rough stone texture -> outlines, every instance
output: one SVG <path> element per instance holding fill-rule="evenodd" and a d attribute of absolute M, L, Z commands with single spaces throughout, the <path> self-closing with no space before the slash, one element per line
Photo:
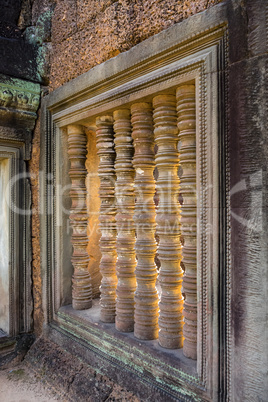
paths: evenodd
<path fill-rule="evenodd" d="M 5 337 L 0 337 L 0 370 L 6 367 L 10 367 L 17 364 L 23 360 L 29 349 L 32 345 L 34 343 L 35 339 L 34 335 L 30 334 L 22 334 L 15 338 Z"/>
<path fill-rule="evenodd" d="M 32 6 L 32 24 L 35 26 L 40 16 L 41 15 L 45 12 L 54 8 L 55 6 L 56 0 L 34 0 Z"/>
<path fill-rule="evenodd" d="M 20 29 L 23 30 L 27 27 L 31 25 L 32 21 L 32 4 L 31 0 L 22 0 L 21 4 L 21 8 L 20 13 L 17 24 Z"/>
<path fill-rule="evenodd" d="M 50 41 L 51 33 L 51 16 L 54 8 L 53 2 L 48 1 L 40 2 L 37 0 L 34 3 L 30 0 L 6 0 L 1 3 L 0 24 L 0 52 L 1 56 L 0 68 L 0 72 L 11 76 L 39 82 L 48 83 L 50 56 L 50 48 L 47 43 Z"/>
<path fill-rule="evenodd" d="M 61 393 L 64 400 L 71 401 L 110 401 L 133 402 L 138 402 L 139 400 L 135 395 L 123 388 L 113 383 L 108 377 L 98 374 L 93 368 L 82 362 L 76 357 L 58 346 L 56 344 L 40 338 L 32 347 L 26 358 L 26 362 L 32 370 L 41 375 L 44 382 L 49 383 L 52 387 L 56 388 L 58 393 Z"/>
<path fill-rule="evenodd" d="M 43 321 L 42 298 L 42 287 L 40 267 L 40 250 L 39 235 L 40 229 L 39 206 L 40 199 L 39 196 L 39 168 L 40 146 L 40 118 L 38 118 L 35 129 L 33 134 L 31 159 L 29 163 L 29 172 L 31 179 L 32 205 L 32 271 L 33 289 L 34 311 L 33 315 L 34 321 L 34 331 L 37 336 L 41 334 Z"/>
<path fill-rule="evenodd" d="M 248 1 L 246 10 L 248 18 L 248 58 L 230 65 L 230 128 L 231 192 L 231 222 L 232 283 L 233 290 L 232 295 L 233 365 L 232 381 L 233 385 L 233 400 L 255 401 L 260 400 L 267 400 L 268 379 L 267 372 L 268 366 L 267 355 L 267 291 L 268 287 L 267 264 L 268 259 L 267 236 L 267 195 L 268 191 L 267 176 L 268 145 L 267 138 L 267 98 L 268 94 L 267 79 L 268 56 L 267 43 L 267 21 L 261 16 L 265 14 L 264 3 L 260 0 Z M 266 16 L 268 12 L 268 6 L 266 2 Z"/>
<path fill-rule="evenodd" d="M 36 117 L 37 117 L 36 112 L 39 106 L 40 96 L 40 85 L 28 81 L 16 79 L 0 73 L 0 124 L 12 127 L 25 127 L 30 131 L 34 128 Z"/>
<path fill-rule="evenodd" d="M 20 13 L 21 5 L 21 0 L 6 0 L 1 2 L 1 11 L 0 20 L 5 21 L 7 21 L 11 23 L 16 24 L 17 21 Z"/>
<path fill-rule="evenodd" d="M 231 112 L 233 119 L 232 133 L 236 132 L 231 141 L 232 154 L 239 155 L 238 159 L 231 157 L 232 162 L 231 169 L 234 173 L 231 185 L 236 190 L 231 198 L 232 212 L 232 254 L 234 271 L 233 276 L 233 295 L 232 302 L 234 342 L 235 346 L 234 365 L 235 400 L 243 399 L 248 401 L 253 400 L 256 393 L 266 399 L 263 378 L 267 378 L 267 354 L 263 348 L 267 343 L 266 335 L 267 303 L 267 245 L 267 157 L 268 153 L 267 140 L 265 133 L 265 116 L 261 117 L 265 110 L 264 97 L 264 91 L 267 91 L 267 72 L 268 60 L 267 55 L 253 60 L 245 61 L 231 67 L 230 78 L 232 82 L 236 82 L 232 90 L 232 105 Z M 251 376 L 247 376 L 250 369 Z M 248 151 L 254 149 L 253 153 Z"/>
<path fill-rule="evenodd" d="M 129 49 L 138 43 L 151 36 L 188 17 L 222 1 L 223 0 L 202 0 L 198 1 L 188 0 L 181 1 L 171 0 L 144 1 L 140 0 L 103 0 L 97 1 L 71 0 L 65 1 L 59 0 L 54 11 L 52 22 L 52 39 L 53 49 L 51 65 L 51 90 L 55 89 L 70 80 L 87 71 L 94 66 Z"/>
<path fill-rule="evenodd" d="M 7 75 L 37 82 L 41 79 L 38 75 L 36 63 L 37 52 L 37 48 L 27 43 L 21 38 L 16 40 L 0 36 L 0 51 L 1 57 L 0 68 L 0 72 Z"/>

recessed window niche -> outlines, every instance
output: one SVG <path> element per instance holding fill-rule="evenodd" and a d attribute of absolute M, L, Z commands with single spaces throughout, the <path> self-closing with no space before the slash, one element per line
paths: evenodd
<path fill-rule="evenodd" d="M 39 84 L 15 78 L 0 74 L 0 222 L 1 226 L 0 233 L 0 358 L 0 364 L 8 359 L 12 359 L 19 352 L 22 342 L 31 344 L 33 327 L 32 273 L 31 224 L 32 214 L 38 212 L 31 209 L 31 186 L 28 162 L 31 158 L 31 146 L 32 134 L 37 116 L 36 112 L 39 105 L 40 88 Z"/>
<path fill-rule="evenodd" d="M 31 257 L 30 252 L 31 248 L 30 244 L 31 238 L 29 237 L 31 212 L 28 176 L 25 170 L 25 164 L 23 160 L 24 150 L 21 142 L 14 140 L 12 145 L 7 139 L 5 146 L 3 138 L 1 142 L 1 126 L 0 129 L 0 220 L 1 224 L 0 239 L 0 290 L 1 294 L 0 303 L 0 328 L 2 336 L 15 337 L 22 333 L 30 332 L 32 327 L 32 319 L 31 314 L 32 310 L 31 289 Z M 5 133 L 11 133 L 9 129 L 5 128 Z"/>
<path fill-rule="evenodd" d="M 142 383 L 148 383 L 170 396 L 186 402 L 198 398 L 212 400 L 217 399 L 220 373 L 219 358 L 220 337 L 219 322 L 225 313 L 221 311 L 219 287 L 225 292 L 225 281 L 219 275 L 223 262 L 220 252 L 220 224 L 228 218 L 228 208 L 219 209 L 221 194 L 226 194 L 227 158 L 221 156 L 227 152 L 225 125 L 225 77 L 227 46 L 227 26 L 215 17 L 214 26 L 208 29 L 206 21 L 196 15 L 198 32 L 193 33 L 193 26 L 185 23 L 175 26 L 98 66 L 48 95 L 43 102 L 42 166 L 49 180 L 43 182 L 43 204 L 45 212 L 42 224 L 42 259 L 44 278 L 46 333 L 48 337 L 71 349 L 83 344 L 84 355 L 109 376 L 118 377 L 120 372 L 125 369 Z M 229 265 L 225 270 L 229 276 Z M 226 293 L 224 303 L 229 299 Z"/>

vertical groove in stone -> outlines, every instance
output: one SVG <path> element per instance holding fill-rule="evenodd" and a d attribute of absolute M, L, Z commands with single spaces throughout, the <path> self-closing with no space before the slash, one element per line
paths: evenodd
<path fill-rule="evenodd" d="M 156 157 L 156 166 L 158 170 L 157 191 L 159 195 L 159 203 L 156 220 L 157 224 L 157 233 L 159 237 L 159 244 L 158 253 L 161 266 L 159 276 L 159 281 L 161 288 L 159 327 L 159 342 L 162 347 L 173 349 L 183 347 L 183 318 L 182 314 L 183 304 L 183 300 L 181 292 L 181 288 L 183 272 L 180 266 L 181 258 L 180 223 L 180 207 L 178 199 L 179 187 L 178 169 L 179 163 L 179 158 L 177 149 L 178 135 L 176 105 L 176 97 L 172 95 L 158 95 L 153 100 L 154 112 L 155 136 L 155 140 L 158 147 L 158 151 Z"/>
<path fill-rule="evenodd" d="M 134 154 L 133 164 L 135 168 L 135 189 L 136 201 L 134 219 L 136 227 L 136 249 L 137 261 L 136 271 L 137 288 L 135 294 L 135 319 L 134 334 L 137 338 L 146 340 L 158 338 L 158 293 L 156 287 L 157 269 L 154 260 L 156 251 L 155 230 L 156 225 L 155 220 L 155 207 L 154 203 L 155 183 L 153 173 L 155 165 L 154 156 L 154 142 L 152 112 L 151 105 L 147 103 L 138 103 L 131 106 L 131 120 L 133 128 L 132 136 L 134 141 L 135 155 Z"/>
<path fill-rule="evenodd" d="M 136 264 L 135 251 L 135 227 L 133 217 L 135 204 L 134 185 L 134 178 L 135 172 L 132 164 L 132 160 L 134 151 L 131 134 L 131 130 L 130 110 L 126 109 L 122 109 L 114 112 L 114 124 L 116 157 L 115 168 L 117 178 L 115 192 L 116 192 L 117 212 L 116 218 L 117 228 L 117 258 L 116 269 L 118 281 L 116 292 L 116 329 L 123 332 L 132 332 L 134 329 L 134 293 L 136 289 L 136 285 L 135 268 Z"/>
<path fill-rule="evenodd" d="M 89 309 L 92 305 L 92 295 L 91 278 L 88 270 L 89 258 L 87 250 L 88 241 L 87 228 L 88 218 L 86 200 L 86 185 L 85 183 L 87 172 L 85 165 L 87 150 L 87 138 L 82 126 L 78 125 L 70 125 L 68 128 L 68 152 L 70 163 L 69 175 L 71 179 L 72 184 L 70 192 L 72 203 L 70 215 L 70 219 L 73 231 L 72 238 L 73 251 L 72 262 L 74 269 L 72 280 L 72 304 L 74 309 L 79 310 Z"/>
<path fill-rule="evenodd" d="M 177 88 L 177 107 L 178 117 L 179 139 L 181 143 L 180 152 L 180 162 L 182 170 L 180 192 L 183 199 L 181 215 L 181 227 L 184 244 L 183 249 L 183 262 L 185 269 L 185 273 L 183 279 L 183 288 L 185 295 L 184 309 L 183 312 L 185 324 L 183 329 L 184 341 L 183 352 L 185 356 L 193 359 L 197 359 L 197 261 L 196 238 L 197 222 L 196 199 L 196 121 L 195 98 L 195 85 L 184 85 Z"/>
<path fill-rule="evenodd" d="M 114 163 L 115 159 L 113 125 L 113 118 L 110 116 L 101 116 L 96 119 L 97 131 L 96 130 L 97 146 L 97 152 L 100 160 L 98 172 L 100 180 L 100 197 L 101 203 L 99 219 L 101 232 L 100 247 L 102 255 L 100 265 L 100 270 L 102 275 L 100 303 L 101 307 L 101 321 L 109 323 L 115 322 L 116 287 L 117 283 L 116 270 L 116 222 L 115 217 L 116 213 L 115 198 L 115 174 Z"/>

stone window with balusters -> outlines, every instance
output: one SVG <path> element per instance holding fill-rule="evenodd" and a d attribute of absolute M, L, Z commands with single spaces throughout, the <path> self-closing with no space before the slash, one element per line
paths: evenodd
<path fill-rule="evenodd" d="M 179 86 L 174 94 L 166 93 L 154 96 L 150 102 L 135 102 L 128 108 L 117 109 L 111 114 L 96 116 L 96 145 L 99 162 L 98 174 L 100 181 L 99 195 L 101 203 L 99 217 L 101 236 L 99 245 L 101 253 L 99 269 L 102 276 L 100 290 L 100 320 L 106 323 L 115 323 L 116 330 L 124 332 L 133 332 L 138 339 L 147 340 L 159 339 L 160 346 L 171 349 L 183 348 L 185 356 L 196 359 L 197 353 L 197 293 L 196 228 L 197 224 L 196 201 L 196 126 L 195 85 L 191 83 Z M 72 182 L 71 196 L 73 204 L 71 212 L 73 253 L 72 262 L 74 266 L 72 296 L 73 308 L 79 310 L 89 309 L 92 305 L 92 279 L 88 269 L 89 257 L 87 250 L 88 237 L 87 232 L 86 175 L 85 161 L 87 152 L 87 138 L 82 125 L 69 125 L 68 130 L 68 150 L 70 161 L 70 175 Z M 160 263 L 159 270 L 155 262 L 156 252 Z M 157 190 L 158 206 L 154 201 Z M 157 180 L 153 174 L 157 169 Z"/>
<path fill-rule="evenodd" d="M 219 286 L 223 289 L 225 303 L 229 303 L 228 283 L 230 275 L 228 261 L 228 235 L 222 244 L 223 233 L 220 229 L 228 220 L 228 155 L 228 145 L 225 122 L 226 25 L 219 23 L 212 28 L 201 30 L 196 36 L 183 32 L 180 24 L 166 31 L 147 41 L 91 70 L 50 94 L 43 103 L 44 133 L 43 137 L 44 169 L 49 179 L 44 186 L 44 207 L 49 211 L 43 223 L 47 234 L 43 243 L 43 262 L 46 275 L 46 319 L 53 339 L 57 326 L 62 332 L 83 340 L 93 350 L 120 366 L 122 359 L 130 363 L 128 367 L 138 376 L 142 366 L 155 368 L 155 386 L 161 387 L 158 380 L 166 373 L 168 388 L 173 383 L 178 395 L 182 383 L 188 400 L 195 394 L 210 399 L 218 390 L 220 327 Z M 227 351 L 230 320 L 227 306 L 224 320 Z M 222 265 L 220 247 L 225 248 L 225 277 L 220 276 Z M 50 239 L 54 239 L 55 247 L 49 247 Z M 46 152 L 50 163 L 45 162 Z"/>

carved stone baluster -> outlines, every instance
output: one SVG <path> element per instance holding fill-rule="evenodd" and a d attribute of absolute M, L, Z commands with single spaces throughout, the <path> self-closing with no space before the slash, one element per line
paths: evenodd
<path fill-rule="evenodd" d="M 182 171 L 180 192 L 183 199 L 181 215 L 181 228 L 184 241 L 183 254 L 183 262 L 185 269 L 185 273 L 183 279 L 183 288 L 185 295 L 185 300 L 183 313 L 185 322 L 183 332 L 185 339 L 184 341 L 183 352 L 185 356 L 193 359 L 197 359 L 197 269 L 196 230 L 197 226 L 196 203 L 196 122 L 195 99 L 195 85 L 182 85 L 177 90 L 177 105 L 178 117 L 179 139 L 181 143 L 180 152 L 180 160 Z"/>
<path fill-rule="evenodd" d="M 174 349 L 183 347 L 183 337 L 182 333 L 183 323 L 182 308 L 183 310 L 183 300 L 181 292 L 182 277 L 183 273 L 180 266 L 181 258 L 180 225 L 180 206 L 178 201 L 179 185 L 178 172 L 179 160 L 177 148 L 178 136 L 176 105 L 176 98 L 172 95 L 158 95 L 153 100 L 154 111 L 155 135 L 155 140 L 158 147 L 158 151 L 156 157 L 156 164 L 158 171 L 157 189 L 159 196 L 159 203 L 156 220 L 157 224 L 157 233 L 159 237 L 159 244 L 158 253 L 161 266 L 159 276 L 159 282 L 161 286 L 160 310 L 159 325 L 159 342 L 162 347 Z"/>
<path fill-rule="evenodd" d="M 101 321 L 110 323 L 115 321 L 116 285 L 117 285 L 116 268 L 116 222 L 115 217 L 116 213 L 115 198 L 115 174 L 114 163 L 115 159 L 113 125 L 113 118 L 110 116 L 102 116 L 97 118 L 96 122 L 97 128 L 96 134 L 97 142 L 97 151 L 100 160 L 98 173 L 100 180 L 100 195 L 101 203 L 99 220 L 101 232 L 100 247 L 102 255 L 100 266 L 100 270 L 102 275 L 100 305 L 101 303 Z"/>
<path fill-rule="evenodd" d="M 135 293 L 135 319 L 134 334 L 137 338 L 147 340 L 152 339 L 156 339 L 158 335 L 158 293 L 155 285 L 157 276 L 157 271 L 154 259 L 156 251 L 155 230 L 156 225 L 155 220 L 155 207 L 154 203 L 155 183 L 153 173 L 155 165 L 154 156 L 154 143 L 152 113 L 151 105 L 147 103 L 139 103 L 132 105 L 131 110 L 132 118 L 131 118 L 133 129 L 132 136 L 134 140 L 135 153 L 133 163 L 136 172 L 135 179 L 135 188 L 136 202 L 134 218 L 137 238 L 135 247 L 138 260 L 136 270 L 137 289 Z"/>
<path fill-rule="evenodd" d="M 99 246 L 100 239 L 99 220 L 99 212 L 101 203 L 99 196 L 99 189 L 100 183 L 98 173 L 99 158 L 96 149 L 96 130 L 90 129 L 85 130 L 88 139 L 86 167 L 89 173 L 86 180 L 87 192 L 87 202 L 89 218 L 88 221 L 88 232 L 89 240 L 87 249 L 90 257 L 89 270 L 91 276 L 92 288 L 92 298 L 95 299 L 100 297 L 100 289 L 101 279 L 100 266 L 101 254 Z"/>
<path fill-rule="evenodd" d="M 117 178 L 116 185 L 116 190 L 117 212 L 116 218 L 117 226 L 117 259 L 116 268 L 118 281 L 116 293 L 116 326 L 117 330 L 125 332 L 130 332 L 134 330 L 134 293 L 136 289 L 135 266 L 136 268 L 135 247 L 135 229 L 133 217 L 135 204 L 134 185 L 134 178 L 135 172 L 132 163 L 132 159 L 134 151 L 131 134 L 130 110 L 122 109 L 114 112 L 114 118 L 115 144 L 116 156 L 115 169 Z"/>
<path fill-rule="evenodd" d="M 73 248 L 72 263 L 74 268 L 72 294 L 72 304 L 74 309 L 79 310 L 89 309 L 92 305 L 92 292 L 90 275 L 88 270 L 89 256 L 87 250 L 88 241 L 87 230 L 87 224 L 88 218 L 86 200 L 86 188 L 85 181 L 87 173 L 85 165 L 87 150 L 87 138 L 81 125 L 68 125 L 68 153 L 71 166 L 69 172 L 72 184 L 70 195 L 72 202 L 70 217 L 71 224 L 73 229 L 72 240 Z"/>

